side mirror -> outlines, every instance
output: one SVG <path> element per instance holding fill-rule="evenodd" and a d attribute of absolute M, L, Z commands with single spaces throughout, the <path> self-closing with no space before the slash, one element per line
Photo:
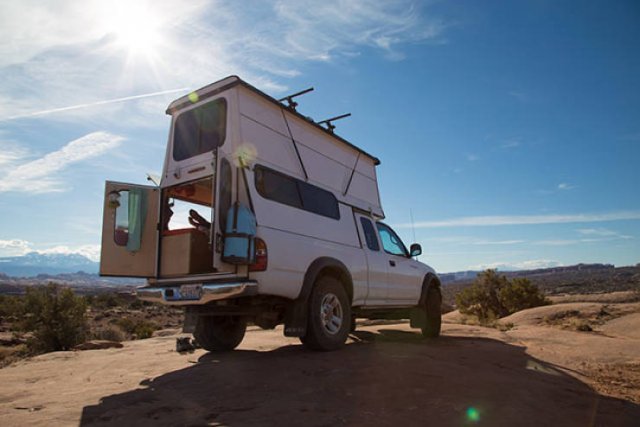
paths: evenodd
<path fill-rule="evenodd" d="M 418 256 L 422 254 L 422 249 L 420 244 L 415 243 L 410 246 L 410 256 L 413 257 Z"/>

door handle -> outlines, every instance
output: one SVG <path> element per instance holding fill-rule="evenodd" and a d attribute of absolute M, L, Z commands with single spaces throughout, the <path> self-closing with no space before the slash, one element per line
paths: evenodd
<path fill-rule="evenodd" d="M 396 262 L 393 260 L 389 260 L 389 262 L 390 266 L 394 267 L 396 266 Z"/>

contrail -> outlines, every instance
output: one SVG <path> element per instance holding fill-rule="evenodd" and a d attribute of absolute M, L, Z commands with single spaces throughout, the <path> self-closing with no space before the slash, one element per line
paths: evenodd
<path fill-rule="evenodd" d="M 17 115 L 4 118 L 0 118 L 0 121 L 6 121 L 18 119 L 38 116 L 67 111 L 102 105 L 110 104 L 145 98 L 180 92 L 184 92 L 188 90 L 188 88 L 181 88 L 179 89 L 175 89 L 137 95 L 113 99 L 64 107 L 51 109 Z"/>

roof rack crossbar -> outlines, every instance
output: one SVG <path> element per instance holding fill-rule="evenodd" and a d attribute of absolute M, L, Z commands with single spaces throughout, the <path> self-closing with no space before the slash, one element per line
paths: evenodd
<path fill-rule="evenodd" d="M 351 113 L 348 113 L 344 114 L 327 119 L 317 123 L 320 125 L 326 124 L 326 128 L 329 132 L 333 133 L 336 126 L 331 122 L 335 121 L 351 116 Z"/>
<path fill-rule="evenodd" d="M 315 88 L 311 87 L 295 93 L 282 98 L 277 101 L 282 102 L 286 101 L 288 103 L 287 107 L 292 110 L 295 111 L 298 104 L 293 98 L 303 95 L 314 90 L 314 89 Z"/>

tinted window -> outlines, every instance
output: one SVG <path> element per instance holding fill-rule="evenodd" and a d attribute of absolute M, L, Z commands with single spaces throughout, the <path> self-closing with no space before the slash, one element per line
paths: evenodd
<path fill-rule="evenodd" d="M 268 199 L 324 216 L 336 219 L 340 218 L 338 203 L 334 195 L 330 192 L 279 172 L 260 166 L 255 166 L 255 182 L 256 188 L 261 196 Z"/>
<path fill-rule="evenodd" d="M 403 256 L 409 256 L 406 248 L 400 239 L 393 230 L 386 225 L 380 222 L 376 223 L 382 244 L 385 252 L 396 255 Z"/>
<path fill-rule="evenodd" d="M 256 188 L 262 197 L 279 202 L 293 207 L 302 208 L 302 202 L 297 185 L 296 180 L 279 173 L 260 167 L 255 167 Z"/>
<path fill-rule="evenodd" d="M 365 237 L 367 247 L 373 251 L 379 251 L 379 245 L 375 230 L 370 220 L 366 218 L 361 217 L 360 219 Z"/>
<path fill-rule="evenodd" d="M 223 98 L 217 100 L 180 114 L 176 120 L 174 135 L 173 158 L 178 161 L 183 160 L 201 154 L 212 151 L 224 143 L 226 131 L 226 102 Z"/>
<path fill-rule="evenodd" d="M 335 219 L 339 219 L 339 209 L 337 201 L 333 194 L 310 184 L 301 181 L 297 181 L 302 199 L 302 205 L 305 210 Z"/>

